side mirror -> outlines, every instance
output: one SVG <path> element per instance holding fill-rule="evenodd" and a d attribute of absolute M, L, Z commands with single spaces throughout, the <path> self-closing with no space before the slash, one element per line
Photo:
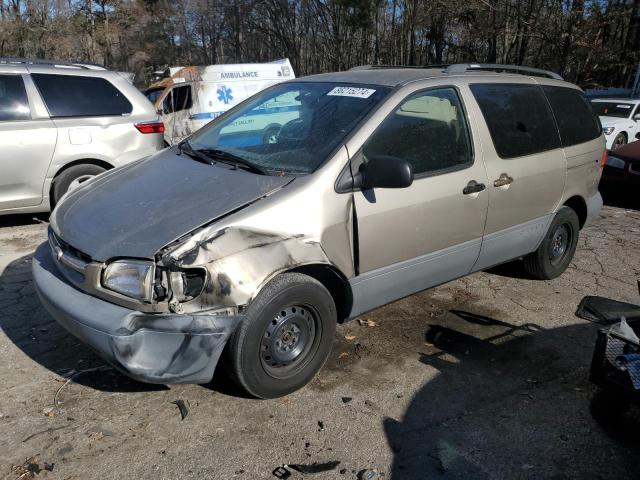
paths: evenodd
<path fill-rule="evenodd" d="M 640 114 L 636 114 L 633 116 L 633 120 L 636 121 L 640 120 Z"/>
<path fill-rule="evenodd" d="M 403 159 L 396 157 L 384 155 L 377 155 L 369 159 L 367 163 L 362 165 L 359 172 L 354 176 L 354 188 L 368 189 L 375 188 L 405 188 L 410 186 L 413 181 L 413 169 L 410 163 Z"/>

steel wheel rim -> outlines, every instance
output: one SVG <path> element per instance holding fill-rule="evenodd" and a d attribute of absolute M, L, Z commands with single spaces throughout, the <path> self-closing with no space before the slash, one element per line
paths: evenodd
<path fill-rule="evenodd" d="M 563 260 L 567 253 L 571 244 L 573 231 L 569 224 L 565 223 L 558 226 L 551 237 L 551 248 L 549 254 L 549 259 L 552 265 L 556 266 Z"/>
<path fill-rule="evenodd" d="M 260 349 L 260 361 L 266 373 L 275 378 L 286 378 L 291 376 L 304 366 L 313 355 L 313 351 L 317 349 L 321 328 L 318 316 L 314 309 L 301 305 L 293 305 L 282 309 L 272 318 L 266 327 L 261 340 Z"/>

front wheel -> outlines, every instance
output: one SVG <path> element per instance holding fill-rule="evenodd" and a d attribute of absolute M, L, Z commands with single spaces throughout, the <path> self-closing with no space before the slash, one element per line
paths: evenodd
<path fill-rule="evenodd" d="M 543 280 L 549 280 L 560 276 L 565 270 L 573 258 L 577 245 L 579 233 L 579 219 L 574 210 L 569 207 L 562 207 L 555 216 L 545 237 L 537 250 L 524 258 L 524 266 L 526 271 L 534 277 Z"/>
<path fill-rule="evenodd" d="M 322 367 L 328 358 L 332 345 L 337 321 L 335 304 L 329 292 L 321 283 L 309 276 L 298 273 L 285 273 L 277 277 L 266 285 L 246 310 L 244 319 L 229 340 L 227 366 L 236 383 L 253 396 L 261 398 L 276 398 L 290 393 L 306 385 Z"/>

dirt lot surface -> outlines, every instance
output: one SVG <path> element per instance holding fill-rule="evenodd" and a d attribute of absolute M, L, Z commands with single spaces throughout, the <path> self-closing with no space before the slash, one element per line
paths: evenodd
<path fill-rule="evenodd" d="M 46 225 L 24 217 L 0 217 L 0 478 L 157 478 L 270 479 L 277 465 L 340 461 L 336 469 L 303 478 L 354 479 L 363 468 L 375 469 L 394 479 L 475 478 L 640 478 L 640 414 L 633 409 L 619 421 L 605 421 L 592 407 L 595 389 L 588 381 L 588 371 L 598 326 L 574 317 L 575 308 L 584 295 L 600 295 L 638 303 L 637 280 L 640 276 L 640 210 L 606 207 L 598 220 L 582 232 L 576 258 L 564 276 L 550 282 L 531 281 L 517 267 L 502 267 L 488 273 L 479 273 L 388 305 L 352 322 L 339 327 L 332 358 L 310 386 L 283 399 L 265 401 L 246 398 L 219 372 L 211 385 L 152 386 L 134 382 L 106 367 L 103 362 L 53 321 L 40 305 L 31 282 L 30 256 L 37 244 L 45 239 Z M 189 415 L 182 421 L 175 400 L 184 400 Z M 66 377 L 81 372 L 65 385 Z M 291 479 L 304 477 L 295 471 Z"/>

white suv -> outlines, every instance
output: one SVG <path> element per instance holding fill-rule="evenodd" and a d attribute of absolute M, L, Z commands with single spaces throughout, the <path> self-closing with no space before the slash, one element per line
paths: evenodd
<path fill-rule="evenodd" d="M 148 156 L 161 149 L 164 127 L 150 102 L 131 83 L 124 75 L 98 66 L 38 60 L 0 59 L 0 198 L 0 214 L 49 211 L 69 189 L 104 171 Z"/>

